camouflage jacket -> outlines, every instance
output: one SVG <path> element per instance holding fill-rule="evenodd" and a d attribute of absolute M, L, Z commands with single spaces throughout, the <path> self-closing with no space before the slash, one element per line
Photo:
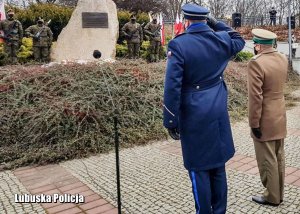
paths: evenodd
<path fill-rule="evenodd" d="M 143 31 L 141 25 L 139 23 L 135 23 L 127 22 L 122 28 L 122 34 L 126 36 L 126 40 L 129 42 L 140 43 L 142 40 L 143 42 Z"/>
<path fill-rule="evenodd" d="M 0 22 L 0 31 L 2 30 L 4 34 L 1 35 L 2 39 L 3 37 L 6 42 L 18 42 L 22 40 L 23 36 L 23 30 L 22 25 L 19 21 L 14 19 L 12 20 L 7 19 Z"/>
<path fill-rule="evenodd" d="M 145 26 L 144 30 L 146 34 L 150 36 L 150 40 L 159 41 L 161 41 L 161 35 L 160 28 L 161 30 L 161 25 L 157 24 L 152 23 L 154 22 L 150 22 Z"/>
<path fill-rule="evenodd" d="M 44 26 L 32 25 L 25 30 L 25 35 L 33 38 L 33 46 L 38 47 L 44 47 L 51 46 L 53 39 L 53 34 L 51 30 L 48 26 L 42 25 Z"/>

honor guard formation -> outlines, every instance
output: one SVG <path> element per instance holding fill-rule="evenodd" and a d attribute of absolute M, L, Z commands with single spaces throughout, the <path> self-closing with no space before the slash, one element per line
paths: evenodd
<path fill-rule="evenodd" d="M 153 15 L 152 14 L 153 20 L 148 23 L 144 26 L 144 23 L 142 24 L 137 23 L 136 19 L 136 15 L 132 14 L 130 18 L 130 22 L 126 23 L 122 28 L 120 33 L 124 36 L 127 43 L 128 51 L 128 58 L 131 59 L 136 59 L 140 58 L 140 49 L 142 45 L 144 39 L 149 40 L 150 42 L 149 50 L 150 54 L 150 62 L 157 62 L 161 59 L 159 55 L 161 46 L 162 46 L 161 41 L 161 28 L 162 26 L 158 23 L 157 16 Z"/>
<path fill-rule="evenodd" d="M 18 63 L 17 55 L 22 44 L 23 34 L 23 28 L 21 22 L 15 18 L 15 12 L 11 9 L 7 11 L 8 18 L 0 22 L 0 31 L 4 32 L 0 34 L 0 38 L 4 39 L 4 51 L 7 55 L 8 59 L 8 63 L 13 64 Z M 50 62 L 50 49 L 52 44 L 53 38 L 53 34 L 50 28 L 47 26 L 49 22 L 45 24 L 43 19 L 39 18 L 36 25 L 31 26 L 25 30 L 25 36 L 32 37 L 33 41 L 33 53 L 35 61 L 44 62 Z"/>

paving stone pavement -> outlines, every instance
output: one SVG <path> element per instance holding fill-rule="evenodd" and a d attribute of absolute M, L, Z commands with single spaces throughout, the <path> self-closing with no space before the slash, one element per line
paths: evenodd
<path fill-rule="evenodd" d="M 286 163 L 287 165 L 296 167 L 300 168 L 300 155 L 296 151 L 300 151 L 300 143 L 296 143 L 300 141 L 300 132 L 295 130 L 300 130 L 300 113 L 297 109 L 293 109 L 287 112 L 287 117 L 288 135 L 285 139 L 285 143 L 284 148 L 285 146 Z M 233 134 L 235 139 L 235 143 L 236 153 L 240 154 L 244 154 L 250 156 L 255 156 L 255 153 L 252 140 L 250 136 L 250 130 L 247 121 L 242 121 L 244 122 L 239 122 L 233 125 L 232 130 L 233 128 Z"/>
<path fill-rule="evenodd" d="M 52 164 L 50 165 L 35 167 L 23 167 L 13 171 L 14 176 L 20 181 L 29 192 L 28 193 L 32 195 L 44 195 L 51 196 L 52 202 L 41 203 L 37 204 L 41 208 L 39 213 L 56 214 L 76 214 L 80 213 L 91 214 L 117 214 L 117 209 L 106 200 L 94 192 L 87 186 L 62 167 L 57 164 Z M 73 204 L 68 197 L 72 195 L 78 198 L 78 202 L 74 201 Z M 54 194 L 61 196 L 63 201 L 54 202 L 55 198 Z M 34 203 L 21 203 L 26 206 L 36 204 Z M 84 196 L 84 201 L 79 200 L 79 195 Z M 34 213 L 32 212 L 14 212 L 17 213 Z"/>
<path fill-rule="evenodd" d="M 41 214 L 45 213 L 44 210 L 40 204 L 29 204 L 15 203 L 15 199 L 14 198 L 15 194 L 29 194 L 29 191 L 27 191 L 23 184 L 17 179 L 11 171 L 3 171 L 5 172 L 0 172 L 0 214 L 4 213 L 8 214 L 15 213 L 41 213 Z"/>
<path fill-rule="evenodd" d="M 179 142 L 170 141 L 156 142 L 150 145 L 122 150 L 120 155 L 121 165 L 121 181 L 123 212 L 133 214 L 140 213 L 163 213 L 185 214 L 194 213 L 194 207 L 190 181 L 186 171 L 183 167 L 180 146 Z M 287 112 L 289 136 L 286 140 L 285 148 L 286 150 L 286 164 L 287 166 L 284 202 L 277 208 L 266 206 L 260 206 L 251 201 L 251 196 L 263 192 L 263 188 L 258 174 L 252 141 L 249 135 L 249 128 L 246 120 L 233 125 L 233 132 L 237 154 L 227 165 L 228 189 L 228 208 L 227 213 L 237 214 L 242 213 L 267 213 L 271 214 L 276 213 L 286 213 L 293 214 L 300 213 L 300 110 L 300 104 Z M 64 167 L 93 190 L 116 206 L 115 162 L 115 158 L 114 153 L 111 153 L 80 160 L 76 160 L 60 163 Z M 300 96 L 300 91 L 296 91 L 295 96 Z"/>

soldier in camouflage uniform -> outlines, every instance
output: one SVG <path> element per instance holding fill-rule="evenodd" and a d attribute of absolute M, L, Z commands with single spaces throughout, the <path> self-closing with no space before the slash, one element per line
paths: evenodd
<path fill-rule="evenodd" d="M 157 23 L 157 18 L 154 18 L 153 21 L 148 23 L 144 28 L 145 34 L 149 35 L 150 39 L 150 58 L 151 62 L 155 62 L 159 61 L 159 52 L 161 44 L 161 35 L 160 31 L 161 29 L 161 25 Z"/>
<path fill-rule="evenodd" d="M 50 59 L 49 54 L 50 56 L 50 50 L 52 43 L 53 38 L 53 34 L 50 28 L 44 24 L 44 20 L 40 18 L 39 18 L 36 25 L 33 25 L 29 27 L 25 30 L 25 35 L 28 37 L 32 37 L 33 39 L 33 49 L 34 59 L 37 61 L 48 62 Z"/>
<path fill-rule="evenodd" d="M 135 59 L 139 58 L 139 54 L 141 43 L 142 45 L 143 37 L 143 32 L 142 28 L 140 24 L 136 22 L 136 17 L 135 15 L 131 15 L 131 21 L 125 24 L 122 28 L 122 33 L 126 38 L 128 48 L 128 52 L 129 58 L 135 58 Z"/>
<path fill-rule="evenodd" d="M 4 20 L 0 22 L 0 31 L 2 30 L 3 32 L 4 33 L 0 35 L 0 37 L 4 39 L 4 50 L 8 57 L 9 64 L 10 63 L 14 64 L 18 63 L 17 54 L 22 43 L 23 33 L 22 25 L 19 21 L 14 18 L 14 14 L 13 10 L 8 10 L 8 19 Z"/>

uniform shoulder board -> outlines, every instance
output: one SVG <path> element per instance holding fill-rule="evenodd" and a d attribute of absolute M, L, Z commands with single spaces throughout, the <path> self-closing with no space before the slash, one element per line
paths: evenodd
<path fill-rule="evenodd" d="M 174 37 L 174 39 L 186 34 L 184 31 L 183 33 L 179 34 Z"/>
<path fill-rule="evenodd" d="M 259 58 L 259 57 L 263 55 L 261 54 L 257 54 L 259 55 L 255 55 L 255 56 L 251 58 L 251 60 L 255 60 Z"/>

